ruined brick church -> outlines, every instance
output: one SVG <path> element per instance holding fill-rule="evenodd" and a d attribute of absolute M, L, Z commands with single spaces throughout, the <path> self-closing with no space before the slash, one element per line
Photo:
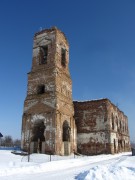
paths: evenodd
<path fill-rule="evenodd" d="M 68 155 L 74 152 L 77 152 L 86 155 L 91 155 L 104 153 L 108 154 L 109 153 L 113 154 L 130 150 L 130 143 L 128 127 L 128 120 L 122 111 L 121 111 L 107 99 L 103 99 L 79 102 L 72 100 L 72 81 L 70 77 L 69 66 L 69 45 L 64 33 L 55 27 L 43 30 L 35 34 L 34 38 L 33 49 L 32 67 L 30 72 L 28 74 L 27 96 L 24 102 L 24 108 L 22 122 L 22 133 L 21 148 L 32 153 L 45 153 L 61 155 Z"/>

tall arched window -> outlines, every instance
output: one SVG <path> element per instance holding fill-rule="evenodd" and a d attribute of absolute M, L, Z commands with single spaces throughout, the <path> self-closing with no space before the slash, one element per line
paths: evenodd
<path fill-rule="evenodd" d="M 41 47 L 40 48 L 40 62 L 38 63 L 42 64 L 46 64 L 47 62 L 48 50 L 48 46 L 43 46 Z"/>
<path fill-rule="evenodd" d="M 63 67 L 66 67 L 66 49 L 63 49 L 62 47 L 61 52 L 61 63 Z"/>
<path fill-rule="evenodd" d="M 121 119 L 120 122 L 120 131 L 122 127 Z"/>
<path fill-rule="evenodd" d="M 67 121 L 64 121 L 63 126 L 63 141 L 68 141 L 69 143 L 70 139 L 70 133 L 71 129 Z"/>
<path fill-rule="evenodd" d="M 112 112 L 112 128 L 114 131 L 114 117 Z"/>
<path fill-rule="evenodd" d="M 114 153 L 116 153 L 116 140 L 114 138 Z"/>

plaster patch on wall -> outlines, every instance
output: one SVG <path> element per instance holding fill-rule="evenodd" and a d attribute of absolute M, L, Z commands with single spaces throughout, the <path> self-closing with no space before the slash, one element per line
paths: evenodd
<path fill-rule="evenodd" d="M 46 118 L 44 116 L 40 114 L 35 114 L 37 115 L 33 115 L 31 119 L 31 123 L 32 121 L 33 123 L 38 120 L 44 120 Z"/>
<path fill-rule="evenodd" d="M 108 139 L 105 138 L 105 133 L 103 132 L 98 132 L 94 133 L 80 133 L 77 135 L 77 139 L 78 143 L 82 143 L 82 144 L 86 143 L 90 143 L 92 141 L 98 143 L 96 142 L 103 143 L 108 143 Z"/>
<path fill-rule="evenodd" d="M 104 116 L 97 116 L 96 121 L 96 129 L 98 130 L 102 129 L 103 131 L 105 129 Z"/>
<path fill-rule="evenodd" d="M 40 48 L 38 47 L 34 49 L 33 50 L 33 57 L 37 58 L 39 54 Z"/>
<path fill-rule="evenodd" d="M 55 38 L 55 34 L 51 34 L 50 32 L 50 34 L 44 33 L 42 34 L 40 34 L 36 36 L 36 39 L 34 39 L 34 43 L 33 47 L 42 46 L 50 44 Z"/>
<path fill-rule="evenodd" d="M 116 133 L 112 133 L 111 131 L 110 141 L 112 142 L 109 142 L 113 144 L 114 143 L 114 139 L 117 139 Z"/>

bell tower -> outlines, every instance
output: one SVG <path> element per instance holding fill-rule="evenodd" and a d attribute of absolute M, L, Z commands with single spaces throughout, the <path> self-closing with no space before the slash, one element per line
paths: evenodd
<path fill-rule="evenodd" d="M 74 111 L 72 97 L 72 82 L 70 76 L 68 64 L 69 64 L 69 47 L 68 42 L 63 32 L 62 32 L 55 27 L 50 28 L 52 29 L 46 29 L 36 33 L 34 37 L 33 50 L 32 66 L 31 70 L 28 74 L 27 96 L 24 102 L 24 109 L 22 121 L 22 149 L 28 150 L 32 153 L 44 153 L 64 155 L 68 155 L 76 150 L 76 129 L 74 117 Z"/>

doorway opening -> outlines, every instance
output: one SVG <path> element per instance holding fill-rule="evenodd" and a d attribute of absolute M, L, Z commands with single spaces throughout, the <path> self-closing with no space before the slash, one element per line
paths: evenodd
<path fill-rule="evenodd" d="M 34 142 L 34 153 L 41 153 L 42 151 L 42 143 L 45 142 L 45 135 L 44 137 L 45 126 L 43 120 L 37 120 L 34 124 L 33 128 L 32 129 L 32 135 L 31 142 Z"/>
<path fill-rule="evenodd" d="M 70 139 L 71 129 L 68 122 L 65 120 L 63 124 L 63 136 L 64 150 L 64 155 L 69 155 L 70 153 Z"/>

